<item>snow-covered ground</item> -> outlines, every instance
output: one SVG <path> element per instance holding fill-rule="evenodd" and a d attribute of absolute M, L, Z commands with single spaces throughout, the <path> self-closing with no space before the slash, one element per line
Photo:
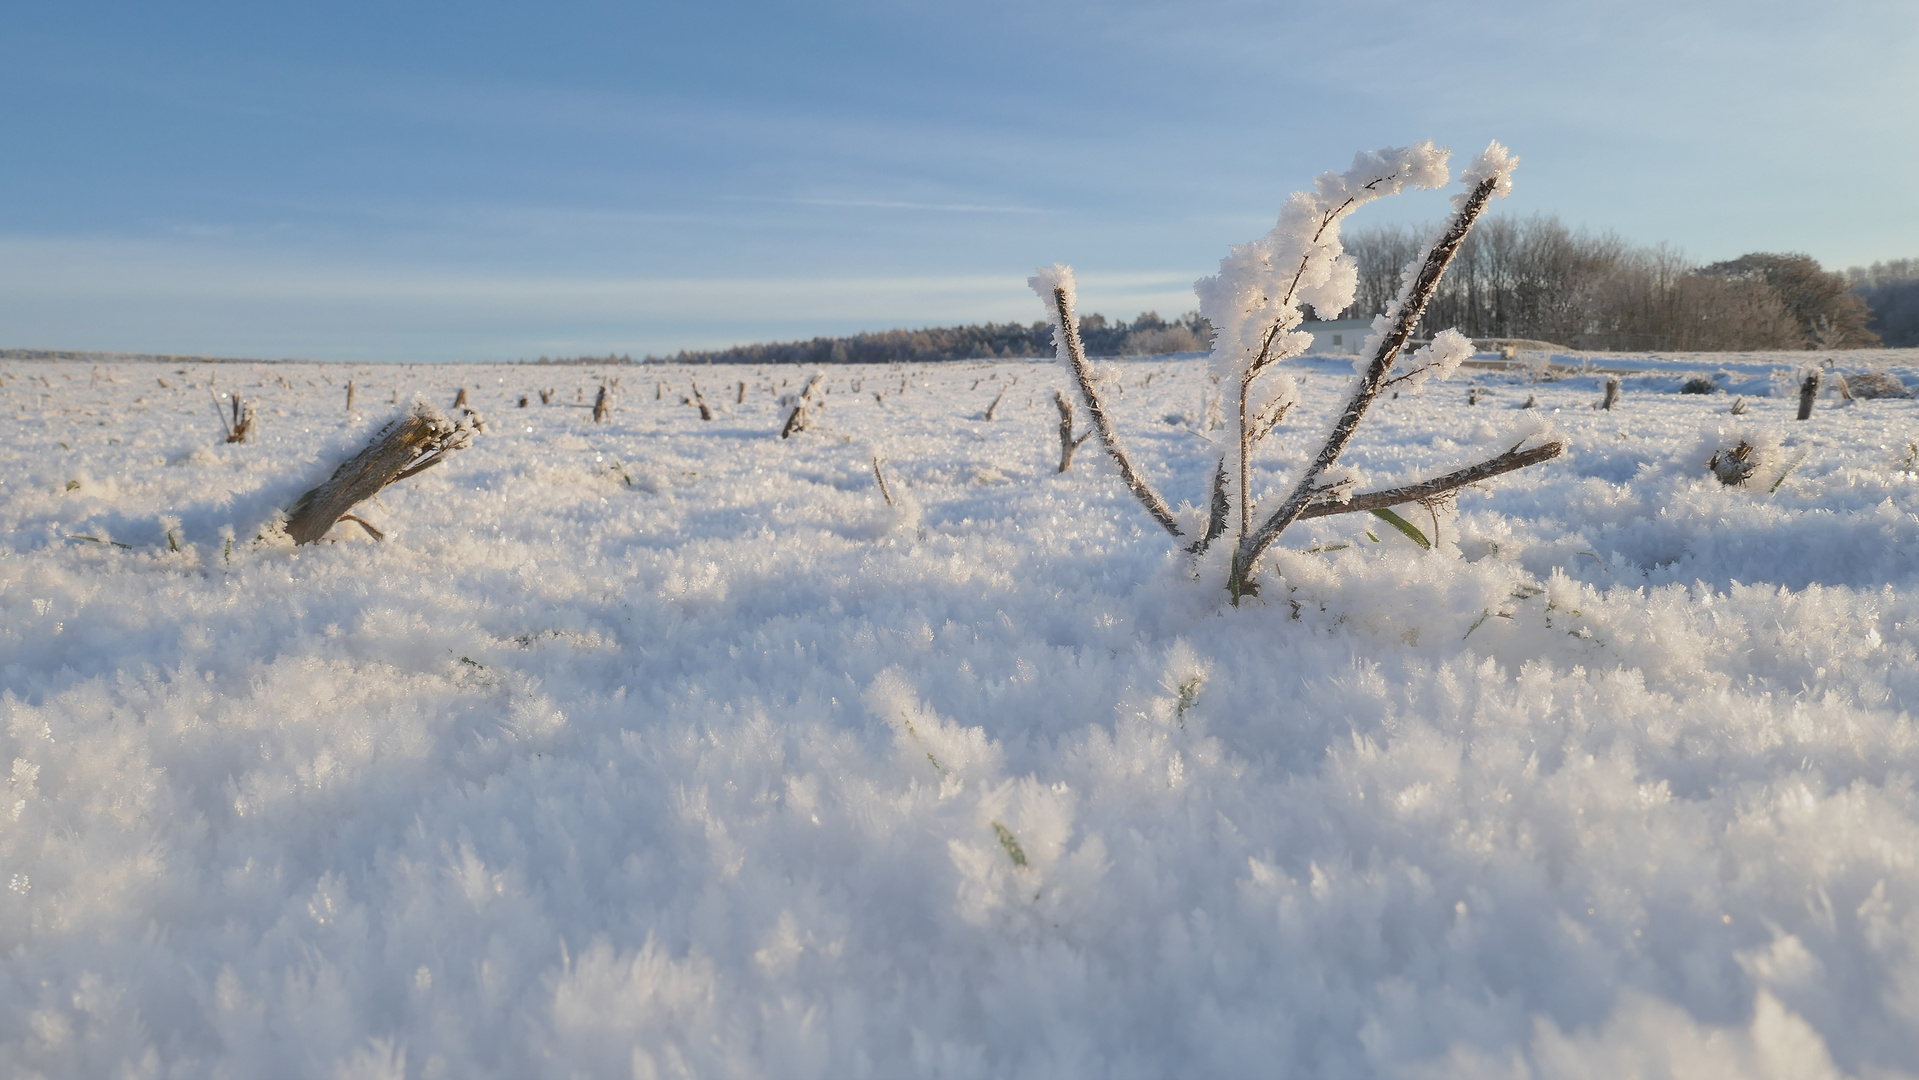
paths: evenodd
<path fill-rule="evenodd" d="M 1536 383 L 1479 370 L 1380 406 L 1349 457 L 1377 482 L 1468 459 L 1523 417 L 1528 396 L 1571 440 L 1568 456 L 1467 494 L 1426 552 L 1367 514 L 1303 522 L 1274 549 L 1259 597 L 1232 608 L 1216 566 L 1194 567 L 1123 491 L 1093 443 L 1056 476 L 1055 365 L 1019 363 L 832 369 L 821 423 L 783 443 L 774 399 L 805 371 L 699 368 L 713 422 L 681 403 L 686 371 L 626 368 L 611 422 L 591 423 L 592 368 L 0 363 L 0 882 L 0 1073 L 17 1077 L 1905 1076 L 1919 1065 L 1919 401 L 1828 399 L 1801 425 L 1778 373 L 1806 356 L 1596 358 L 1632 370 L 1618 409 L 1598 412 L 1599 374 Z M 366 508 L 388 536 L 296 548 L 255 539 L 264 523 L 416 392 L 444 407 L 462 384 L 491 427 L 472 447 Z M 1172 499 L 1199 503 L 1213 459 L 1203 362 L 1118 363 L 1120 424 Z M 1275 438 L 1265 483 L 1300 461 L 1351 370 L 1345 361 L 1303 361 L 1305 404 Z M 1739 434 L 1782 439 L 1766 483 L 1724 488 L 1702 462 Z M 208 387 L 258 403 L 256 441 L 218 444 Z M 1675 392 L 1688 373 L 1720 373 L 1747 400 Z M 1843 355 L 1919 383 L 1912 351 Z M 875 454 L 901 506 L 889 508 L 872 479 Z"/>

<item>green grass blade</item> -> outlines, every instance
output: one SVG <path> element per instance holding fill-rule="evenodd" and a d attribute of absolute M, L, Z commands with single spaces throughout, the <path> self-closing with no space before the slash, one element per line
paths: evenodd
<path fill-rule="evenodd" d="M 1389 524 L 1423 549 L 1431 549 L 1431 543 L 1417 527 L 1389 509 L 1373 509 L 1371 513 Z"/>
<path fill-rule="evenodd" d="M 1005 826 L 995 820 L 992 824 L 1001 845 L 1015 866 L 1022 868 L 1028 866 L 1028 861 L 1023 849 L 1014 836 Z"/>

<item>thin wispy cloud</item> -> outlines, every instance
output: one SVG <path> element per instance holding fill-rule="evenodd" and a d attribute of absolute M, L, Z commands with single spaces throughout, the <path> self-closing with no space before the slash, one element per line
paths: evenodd
<path fill-rule="evenodd" d="M 955 213 L 1013 214 L 1038 214 L 1046 212 L 1039 208 L 1030 206 L 956 203 L 939 203 L 869 198 L 840 198 L 736 195 L 724 197 L 727 201 L 844 208 L 858 208 Z"/>

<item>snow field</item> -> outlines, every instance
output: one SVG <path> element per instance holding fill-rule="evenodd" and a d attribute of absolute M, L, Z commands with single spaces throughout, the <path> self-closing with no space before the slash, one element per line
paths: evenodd
<path fill-rule="evenodd" d="M 1804 355 L 1637 359 L 1617 410 L 1597 412 L 1598 374 L 1531 384 L 1481 370 L 1380 405 L 1348 455 L 1371 486 L 1473 459 L 1536 411 L 1570 438 L 1569 456 L 1463 495 L 1426 553 L 1366 514 L 1310 520 L 1284 536 L 1252 601 L 1226 604 L 1223 566 L 1193 566 L 1125 493 L 1093 444 L 1056 476 L 1055 365 L 1017 363 L 831 369 L 820 424 L 782 443 L 774 401 L 809 371 L 697 369 L 717 420 L 701 423 L 677 368 L 0 364 L 0 736 L 0 1072 L 25 1076 L 1529 1076 L 1895 1076 L 1919 1074 L 1919 747 L 1910 715 L 1919 694 L 1919 403 L 1865 400 L 1797 424 L 1772 375 Z M 255 538 L 266 521 L 417 392 L 443 405 L 462 384 L 490 424 L 473 446 L 365 508 L 389 539 L 293 547 Z M 1111 364 L 1128 445 L 1174 503 L 1200 503 L 1216 454 L 1203 360 Z M 1259 464 L 1265 488 L 1301 462 L 1351 372 L 1344 358 L 1292 364 L 1303 400 Z M 1723 487 L 1702 468 L 1711 447 L 1757 431 L 1779 439 L 1778 489 Z M 209 385 L 258 403 L 258 441 L 216 446 Z M 583 404 L 604 373 L 623 379 L 612 422 L 594 426 Z M 1746 400 L 1674 392 L 1688 373 L 1721 371 Z M 1854 358 L 1914 379 L 1909 351 Z M 901 505 L 887 507 L 871 478 L 876 454 Z"/>

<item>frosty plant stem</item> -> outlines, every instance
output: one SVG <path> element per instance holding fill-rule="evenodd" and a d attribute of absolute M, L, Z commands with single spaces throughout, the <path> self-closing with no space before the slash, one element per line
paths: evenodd
<path fill-rule="evenodd" d="M 1060 267 L 1064 272 L 1064 280 L 1055 280 L 1051 289 L 1056 336 L 1061 357 L 1066 360 L 1101 443 L 1112 457 L 1129 489 L 1153 517 L 1175 538 L 1182 535 L 1171 509 L 1127 454 L 1107 413 L 1079 335 L 1074 307 L 1074 288 L 1069 268 Z"/>
<path fill-rule="evenodd" d="M 1054 397 L 1059 416 L 1060 461 L 1057 472 L 1062 473 L 1069 471 L 1076 451 L 1094 432 L 1090 429 L 1076 437 L 1074 433 L 1074 415 L 1072 406 L 1063 393 L 1056 389 Z"/>
<path fill-rule="evenodd" d="M 1250 457 L 1298 400 L 1297 384 L 1287 375 L 1261 379 L 1280 361 L 1303 355 L 1313 337 L 1298 331 L 1304 304 L 1328 313 L 1350 307 L 1356 287 L 1356 265 L 1338 240 L 1342 220 L 1359 206 L 1409 187 L 1439 187 L 1448 181 L 1447 152 L 1428 143 L 1357 156 L 1352 170 L 1319 176 L 1312 191 L 1292 195 L 1273 230 L 1259 240 L 1233 248 L 1217 275 L 1197 283 L 1203 314 L 1214 327 L 1215 382 L 1229 378 L 1236 391 L 1233 444 L 1215 469 L 1205 535 L 1187 548 L 1203 554 L 1235 516 L 1238 526 L 1227 586 L 1234 600 L 1254 590 L 1253 571 L 1260 557 L 1292 523 L 1302 519 L 1432 500 L 1458 488 L 1550 459 L 1564 450 L 1562 442 L 1520 435 L 1504 453 L 1436 477 L 1357 495 L 1338 463 L 1365 414 L 1386 387 L 1404 383 L 1412 390 L 1429 378 L 1449 375 L 1473 351 L 1470 342 L 1451 329 L 1403 360 L 1401 355 L 1447 267 L 1492 198 L 1509 192 L 1515 159 L 1495 142 L 1464 173 L 1466 191 L 1454 198 L 1454 217 L 1432 242 L 1423 259 L 1407 267 L 1399 296 L 1374 322 L 1352 391 L 1322 445 L 1281 502 L 1257 527 Z M 1177 538 L 1183 535 L 1175 515 L 1119 442 L 1078 333 L 1072 268 L 1057 264 L 1040 270 L 1030 283 L 1046 302 L 1058 352 L 1094 422 L 1093 430 L 1117 465 L 1125 484 L 1153 518 Z"/>
<path fill-rule="evenodd" d="M 286 530 L 296 545 L 317 542 L 336 522 L 354 521 L 375 539 L 383 539 L 384 533 L 349 511 L 387 486 L 413 476 L 443 461 L 448 454 L 468 446 L 474 430 L 465 422 L 455 423 L 428 403 L 416 401 L 411 410 L 384 425 L 365 449 L 338 467 L 326 481 L 303 494 L 289 511 Z"/>
<path fill-rule="evenodd" d="M 1285 501 L 1256 531 L 1243 529 L 1234 556 L 1232 590 L 1236 596 L 1249 590 L 1251 569 L 1259 557 L 1315 498 L 1333 495 L 1336 486 L 1324 483 L 1324 477 L 1336 465 L 1364 415 L 1388 380 L 1388 375 L 1455 254 L 1505 175 L 1497 172 L 1475 183 L 1451 224 L 1432 244 L 1417 274 L 1387 316 L 1391 321 L 1330 434 Z M 1421 498 L 1473 482 L 1491 462 L 1461 471 L 1474 476 L 1457 483 L 1431 488 Z M 1246 456 L 1243 451 L 1241 467 L 1242 522 L 1250 517 Z M 1561 447 L 1551 443 L 1552 449 L 1546 457 L 1556 456 Z M 1484 477 L 1508 470 L 1497 469 L 1483 473 Z M 1427 488 L 1435 482 L 1427 481 L 1415 486 Z"/>

